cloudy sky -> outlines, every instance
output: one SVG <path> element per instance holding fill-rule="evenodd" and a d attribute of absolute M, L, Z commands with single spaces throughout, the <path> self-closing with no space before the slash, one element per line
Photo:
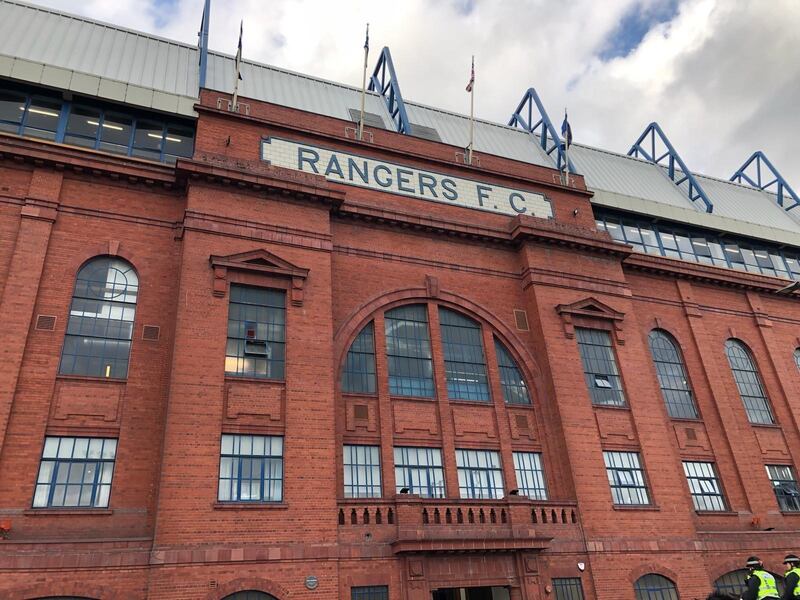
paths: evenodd
<path fill-rule="evenodd" d="M 213 0 L 210 48 L 234 54 L 240 18 L 244 20 L 244 58 L 359 86 L 361 82 L 362 49 L 365 23 L 370 22 L 371 67 L 381 46 L 390 46 L 404 98 L 468 114 L 469 100 L 464 88 L 469 77 L 470 55 L 476 55 L 476 117 L 505 123 L 526 89 L 535 86 L 554 122 L 560 123 L 564 107 L 568 107 L 575 141 L 625 153 L 650 121 L 658 121 L 691 170 L 727 179 L 754 150 L 762 149 L 800 194 L 800 158 L 795 150 L 800 124 L 800 0 Z M 195 44 L 204 0 L 32 0 L 40 4 Z"/>

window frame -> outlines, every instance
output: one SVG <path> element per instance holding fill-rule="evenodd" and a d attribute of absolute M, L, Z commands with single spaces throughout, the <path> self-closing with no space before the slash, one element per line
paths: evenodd
<path fill-rule="evenodd" d="M 670 419 L 678 419 L 701 420 L 684 359 L 678 344 L 674 337 L 662 329 L 653 329 L 648 335 L 648 344 L 650 351 L 663 401 Z M 657 357 L 657 350 L 664 352 L 664 348 L 657 349 L 654 345 L 656 339 L 662 340 L 669 345 L 674 354 L 676 360 L 672 361 Z M 670 384 L 670 379 L 674 381 L 676 377 L 682 378 L 685 389 L 679 387 L 665 386 L 665 381 Z M 673 392 L 678 393 L 684 392 L 688 397 L 689 402 L 677 402 L 673 400 Z M 670 372 L 662 366 L 669 365 L 680 370 L 680 376 Z M 689 408 L 692 415 L 674 414 L 685 408 Z"/>
<path fill-rule="evenodd" d="M 217 481 L 217 502 L 221 504 L 275 505 L 284 503 L 285 497 L 285 436 L 241 433 L 229 433 L 223 432 L 220 437 L 219 455 L 220 459 Z M 258 480 L 252 477 L 242 479 L 242 459 L 254 461 L 261 459 Z M 273 440 L 280 440 L 280 454 L 258 454 L 253 449 L 253 442 L 255 438 L 263 438 L 265 450 L 269 446 L 271 453 L 273 445 Z M 254 498 L 241 499 L 242 484 L 244 480 L 249 481 L 251 486 L 253 481 L 258 481 L 259 498 Z M 280 498 L 265 499 L 265 489 L 269 486 L 271 494 L 272 483 L 280 481 Z M 280 477 L 265 477 L 268 461 L 273 461 L 280 466 Z M 223 467 L 225 459 L 231 459 L 231 476 L 223 478 Z M 242 438 L 250 438 L 250 454 L 242 453 Z M 221 498 L 223 481 L 229 481 L 228 490 L 230 495 L 228 499 Z M 225 437 L 231 438 L 231 452 L 225 452 Z M 236 491 L 236 498 L 233 497 L 234 486 Z M 235 451 L 237 447 L 236 441 L 238 437 L 238 452 Z"/>
<path fill-rule="evenodd" d="M 119 442 L 118 438 L 93 437 L 89 436 L 45 436 L 34 488 L 34 493 L 31 503 L 32 509 L 80 510 L 109 509 Z M 69 487 L 79 486 L 78 504 L 66 504 Z M 80 481 L 70 481 L 73 465 L 82 465 L 82 475 Z M 79 441 L 86 441 L 86 457 L 73 457 Z M 91 486 L 89 505 L 80 503 L 84 487 Z M 71 442 L 69 453 L 71 457 L 60 457 L 61 446 L 66 440 Z M 99 456 L 89 459 L 89 454 L 92 450 L 93 441 L 100 441 Z M 65 487 L 61 504 L 52 504 L 57 490 L 61 486 Z M 40 486 L 46 489 L 46 502 L 36 504 Z M 94 473 L 91 482 L 85 482 L 86 468 L 93 464 Z M 48 445 L 51 440 L 55 442 L 55 456 L 46 456 L 49 452 Z M 61 468 L 66 464 L 66 475 L 62 482 L 58 481 Z M 107 442 L 113 442 L 110 452 L 111 456 L 105 456 Z M 103 488 L 106 488 L 105 501 L 98 504 L 97 501 L 103 498 Z M 104 482 L 104 476 L 110 464 L 110 474 Z M 43 476 L 49 470 L 50 472 L 45 481 L 41 481 Z M 45 464 L 52 465 L 48 470 Z"/>
<path fill-rule="evenodd" d="M 438 311 L 442 355 L 448 400 L 478 402 L 491 404 L 493 400 L 491 392 L 485 350 L 483 346 L 483 330 L 480 323 L 460 312 L 439 304 Z M 473 380 L 460 383 L 457 376 L 464 379 L 473 378 Z M 444 322 L 451 318 L 462 323 Z M 469 353 L 475 353 L 476 356 L 469 357 Z"/>
<path fill-rule="evenodd" d="M 778 504 L 780 511 L 785 512 L 796 513 L 800 512 L 800 485 L 798 485 L 797 477 L 793 465 L 781 464 L 765 464 L 766 471 Z M 797 496 L 792 495 L 794 502 L 794 508 L 786 506 L 781 500 L 781 496 L 778 492 L 780 485 L 793 485 Z M 775 474 L 770 469 L 788 469 L 791 479 L 779 479 L 773 476 Z"/>
<path fill-rule="evenodd" d="M 711 513 L 716 512 L 727 512 L 729 507 L 722 483 L 715 463 L 710 461 L 690 460 L 683 460 L 682 465 L 695 512 Z M 703 482 L 710 483 L 715 491 L 711 492 L 703 490 Z M 708 507 L 709 499 L 711 499 L 711 506 L 717 504 L 718 507 Z M 698 469 L 703 469 L 706 473 L 698 473 Z M 695 491 L 696 487 L 700 491 Z M 706 471 L 710 470 L 710 474 Z"/>
<path fill-rule="evenodd" d="M 645 469 L 642 463 L 640 451 L 608 450 L 603 450 L 603 459 L 614 507 L 649 507 L 654 505 L 649 488 Z M 621 458 L 623 454 L 629 457 L 635 457 L 637 465 L 633 467 L 622 465 L 609 465 L 609 458 L 617 458 L 617 454 Z M 617 494 L 617 490 L 636 490 L 635 495 L 640 498 L 643 492 L 646 502 L 625 502 L 621 491 Z M 631 473 L 636 480 L 636 473 L 641 481 L 639 485 L 626 484 L 615 474 L 623 472 Z"/>
<path fill-rule="evenodd" d="M 548 487 L 543 462 L 542 453 L 531 451 L 512 451 L 512 459 L 514 463 L 514 469 L 517 487 L 520 495 L 525 496 L 532 500 L 540 501 L 544 501 L 548 500 Z M 526 485 L 530 479 L 535 483 L 533 487 Z M 525 464 L 520 464 L 528 457 L 534 457 Z M 541 485 L 537 486 L 535 485 L 537 478 Z M 523 475 L 522 479 L 520 476 L 521 472 Z"/>
<path fill-rule="evenodd" d="M 401 489 L 408 488 L 410 492 L 424 498 L 447 498 L 447 488 L 442 449 L 441 447 L 408 446 L 398 446 L 393 446 L 396 493 L 400 493 Z M 398 461 L 398 450 L 404 459 L 413 449 L 414 455 L 418 460 L 421 451 L 425 454 L 429 462 L 425 464 L 419 462 L 411 463 L 404 461 Z M 407 476 L 412 472 L 424 473 L 426 482 L 424 489 L 421 484 L 422 478 L 418 477 L 420 485 L 410 484 Z M 441 485 L 436 484 L 436 475 L 441 474 Z M 433 459 L 438 451 L 438 464 Z M 402 473 L 402 477 L 397 476 Z"/>
<path fill-rule="evenodd" d="M 385 340 L 385 352 L 390 396 L 424 398 L 437 398 L 435 366 L 429 312 L 429 302 L 415 302 L 401 305 L 387 309 L 383 313 Z M 425 338 L 418 336 L 422 328 L 419 324 L 411 327 L 417 337 L 400 336 L 393 333 L 403 327 L 409 328 L 408 323 L 424 324 Z M 395 340 L 414 340 L 417 350 L 422 351 L 420 356 L 408 352 L 401 354 L 400 349 L 403 344 Z M 415 308 L 421 311 L 424 321 L 413 319 L 399 311 L 410 308 Z M 413 364 L 415 370 L 422 374 L 417 376 L 405 375 L 399 367 L 402 361 L 406 363 L 404 368 L 408 369 Z M 425 375 L 425 364 L 429 365 L 430 377 Z M 402 317 L 390 316 L 394 312 Z M 427 357 L 424 351 L 427 345 Z M 395 365 L 395 372 L 393 375 L 393 365 Z M 419 384 L 418 389 L 414 385 Z"/>
<path fill-rule="evenodd" d="M 634 583 L 634 589 L 636 600 L 679 600 L 679 594 L 676 583 L 669 578 L 659 573 L 650 572 L 643 575 L 636 579 Z M 647 583 L 641 583 L 648 578 L 660 579 L 669 584 L 668 588 L 663 582 L 658 582 L 659 587 L 644 587 Z"/>
<path fill-rule="evenodd" d="M 347 351 L 341 373 L 340 389 L 344 394 L 374 395 L 378 393 L 377 359 L 374 320 L 370 320 L 359 331 L 352 341 Z M 371 351 L 361 348 L 368 337 L 371 345 Z M 357 367 L 365 367 L 363 371 Z"/>
<path fill-rule="evenodd" d="M 342 447 L 343 487 L 344 498 L 352 499 L 365 498 L 383 498 L 381 459 L 380 445 L 354 444 L 345 444 Z M 359 448 L 368 449 L 370 455 L 374 455 L 376 463 L 366 462 L 346 462 L 355 454 L 355 460 L 358 461 L 358 452 Z M 355 470 L 355 478 L 351 470 L 350 482 L 360 481 L 359 468 L 365 468 L 364 476 L 370 483 L 348 483 L 348 467 Z M 354 490 L 362 488 L 369 490 L 366 494 L 348 493 L 348 486 Z M 374 483 L 377 469 L 377 484 Z M 366 457 L 371 459 L 373 456 Z"/>
<path fill-rule="evenodd" d="M 459 487 L 459 495 L 460 499 L 494 500 L 503 499 L 506 493 L 502 461 L 500 450 L 484 449 L 455 448 L 456 464 Z M 496 458 L 496 464 L 489 465 L 489 457 Z M 496 482 L 499 477 L 499 486 Z M 485 496 L 483 490 L 488 492 Z"/>
<path fill-rule="evenodd" d="M 499 377 L 499 381 L 505 404 L 509 406 L 533 406 L 532 397 L 524 374 L 520 368 L 518 363 L 506 345 L 501 341 L 497 335 L 493 335 L 495 347 L 495 356 Z M 515 383 L 518 379 L 520 383 Z"/>
<path fill-rule="evenodd" d="M 744 407 L 749 423 L 753 425 L 762 425 L 771 426 L 776 425 L 775 415 L 772 409 L 768 394 L 752 351 L 744 342 L 734 338 L 725 341 L 725 351 L 731 373 L 737 388 L 738 393 Z M 734 348 L 741 351 L 749 365 L 749 369 L 734 366 L 734 360 L 731 356 L 731 352 Z M 764 413 L 769 417 L 769 421 L 754 420 L 754 415 Z M 757 400 L 763 402 L 763 407 L 752 407 L 748 405 L 748 401 Z M 745 381 L 742 374 L 752 374 L 751 381 Z M 743 385 L 751 386 L 747 394 L 743 393 Z M 756 388 L 760 395 L 748 393 Z M 736 360 L 743 360 L 740 355 Z"/>
<path fill-rule="evenodd" d="M 351 600 L 389 600 L 389 585 L 369 585 L 367 586 L 351 586 L 351 592 L 350 596 Z"/>
<path fill-rule="evenodd" d="M 551 581 L 554 594 L 554 600 L 584 600 L 585 597 L 582 585 L 582 579 L 579 577 L 562 577 L 558 578 L 554 577 Z"/>
<path fill-rule="evenodd" d="M 629 408 L 624 388 L 624 383 L 620 372 L 615 349 L 610 333 L 604 329 L 585 327 L 575 327 L 575 334 L 586 384 L 592 405 L 620 408 Z M 616 398 L 611 401 L 604 401 L 602 396 L 594 390 L 610 390 Z M 593 368 L 600 362 L 608 363 L 611 367 L 609 372 L 599 371 Z M 594 336 L 598 334 L 606 340 L 608 344 L 589 341 L 588 335 Z M 599 381 L 604 381 L 608 386 L 599 385 Z M 597 356 L 598 352 L 606 353 L 606 356 Z M 596 348 L 602 348 L 608 350 L 593 350 Z"/>

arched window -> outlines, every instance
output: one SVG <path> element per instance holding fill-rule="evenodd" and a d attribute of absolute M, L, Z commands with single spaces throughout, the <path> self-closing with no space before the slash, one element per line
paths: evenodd
<path fill-rule="evenodd" d="M 737 597 L 745 590 L 745 582 L 749 573 L 747 569 L 740 569 L 726 573 L 717 579 L 714 583 L 714 588 L 716 592 L 723 593 L 732 594 Z"/>
<path fill-rule="evenodd" d="M 678 593 L 674 583 L 669 579 L 659 574 L 651 573 L 639 578 L 635 583 L 636 600 L 678 600 Z"/>
<path fill-rule="evenodd" d="M 656 369 L 659 383 L 669 416 L 675 418 L 686 418 L 693 419 L 698 417 L 698 415 L 684 365 L 676 344 L 672 338 L 664 332 L 656 329 L 649 334 L 649 343 L 651 352 Z"/>
<path fill-rule="evenodd" d="M 725 344 L 728 360 L 740 395 L 745 406 L 749 421 L 756 424 L 773 424 L 774 421 L 760 376 L 750 353 L 746 346 L 737 340 L 729 339 Z"/>
<path fill-rule="evenodd" d="M 390 394 L 423 397 L 434 397 L 434 388 L 431 346 L 428 325 L 427 310 L 425 305 L 406 305 L 385 312 L 386 349 L 388 360 Z"/>
<path fill-rule="evenodd" d="M 451 310 L 440 307 L 439 313 L 448 395 L 450 399 L 485 401 L 490 400 L 487 374 L 482 342 L 480 325 L 473 320 Z"/>
<path fill-rule="evenodd" d="M 252 590 L 248 590 L 246 591 L 242 591 L 236 592 L 225 597 L 223 600 L 277 600 L 274 596 L 260 591 Z"/>
<path fill-rule="evenodd" d="M 530 397 L 526 383 L 516 363 L 510 353 L 500 341 L 495 337 L 495 349 L 504 399 L 507 404 L 516 404 L 531 405 Z"/>
<path fill-rule="evenodd" d="M 376 390 L 376 378 L 373 321 L 365 325 L 354 340 L 347 354 L 342 377 L 342 392 L 373 394 Z"/>
<path fill-rule="evenodd" d="M 77 274 L 60 365 L 60 374 L 116 378 L 127 378 L 130 349 L 138 290 L 138 278 L 134 269 L 129 263 L 114 257 L 97 257 L 85 264 Z"/>
<path fill-rule="evenodd" d="M 714 582 L 714 590 L 719 593 L 730 594 L 738 598 L 745 590 L 746 588 L 745 582 L 749 575 L 748 569 L 738 569 L 724 574 Z M 780 593 L 783 593 L 784 589 L 783 577 L 775 573 L 770 573 L 775 577 L 777 586 Z"/>

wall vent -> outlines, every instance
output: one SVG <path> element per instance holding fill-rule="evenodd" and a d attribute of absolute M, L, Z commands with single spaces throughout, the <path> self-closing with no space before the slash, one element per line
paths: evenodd
<path fill-rule="evenodd" d="M 58 317 L 50 315 L 43 315 L 41 314 L 37 316 L 35 328 L 36 330 L 47 331 L 54 331 L 57 318 Z"/>
<path fill-rule="evenodd" d="M 417 124 L 411 123 L 411 135 L 432 141 L 438 142 L 442 141 L 438 131 L 430 127 L 425 126 Z"/>
<path fill-rule="evenodd" d="M 369 127 L 379 129 L 386 129 L 385 124 L 381 116 L 377 114 L 364 111 L 364 121 L 365 127 Z M 359 124 L 360 118 L 360 109 L 355 109 L 352 108 L 348 109 L 352 121 Z"/>
<path fill-rule="evenodd" d="M 367 420 L 369 416 L 369 411 L 368 406 L 364 405 L 354 405 L 354 418 L 360 420 Z"/>
<path fill-rule="evenodd" d="M 514 313 L 516 328 L 521 331 L 529 331 L 529 327 L 527 315 L 525 311 L 518 309 L 514 309 Z"/>
<path fill-rule="evenodd" d="M 151 341 L 155 341 L 159 340 L 160 334 L 160 327 L 152 325 L 144 325 L 143 329 L 142 338 L 144 340 Z"/>
<path fill-rule="evenodd" d="M 527 430 L 529 427 L 527 416 L 522 414 L 516 414 L 515 417 L 517 428 Z"/>
<path fill-rule="evenodd" d="M 695 429 L 691 428 L 686 428 L 685 430 L 687 439 L 690 440 L 697 440 L 697 435 Z"/>

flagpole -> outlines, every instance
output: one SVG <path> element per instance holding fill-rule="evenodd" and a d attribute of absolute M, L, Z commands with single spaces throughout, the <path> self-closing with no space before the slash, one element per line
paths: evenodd
<path fill-rule="evenodd" d="M 359 141 L 363 140 L 364 120 L 365 110 L 366 81 L 368 65 L 369 41 L 369 23 L 367 23 L 366 30 L 366 35 L 364 47 L 364 58 L 362 83 L 361 104 L 360 116 L 358 132 L 358 139 Z"/>
<path fill-rule="evenodd" d="M 474 54 L 472 57 L 472 73 L 470 91 L 470 96 L 471 100 L 470 105 L 470 139 L 468 148 L 467 161 L 469 165 L 472 165 L 474 133 L 474 89 L 475 85 L 474 80 Z"/>
<path fill-rule="evenodd" d="M 569 148 L 569 140 L 565 138 L 565 153 L 564 151 L 565 157 L 565 185 L 569 188 L 569 160 L 568 156 Z M 565 122 L 567 119 L 567 109 L 565 106 Z"/>
<path fill-rule="evenodd" d="M 237 108 L 238 106 L 238 92 L 239 82 L 241 78 L 241 73 L 240 71 L 242 55 L 242 45 L 243 23 L 243 19 L 240 23 L 240 33 L 238 47 L 235 62 L 235 82 L 231 108 L 232 112 L 238 112 Z"/>

